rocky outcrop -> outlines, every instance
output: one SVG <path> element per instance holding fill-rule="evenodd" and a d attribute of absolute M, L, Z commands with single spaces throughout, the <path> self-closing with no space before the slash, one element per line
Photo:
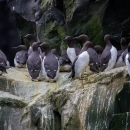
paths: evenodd
<path fill-rule="evenodd" d="M 122 130 L 129 130 L 130 128 L 130 122 L 129 124 L 130 120 L 130 83 L 128 82 L 126 82 L 123 87 L 121 91 L 117 93 L 115 100 L 114 115 L 113 114 L 112 120 L 110 124 L 110 128 L 113 130 L 121 129 Z"/>
<path fill-rule="evenodd" d="M 61 73 L 56 83 L 50 83 L 42 81 L 40 82 L 35 82 L 31 81 L 25 69 L 21 69 L 11 68 L 7 70 L 9 74 L 3 74 L 0 78 L 0 102 L 1 106 L 0 117 L 0 129 L 8 129 L 19 130 L 17 129 L 25 130 L 23 129 L 30 130 L 61 130 L 108 130 L 112 123 L 112 118 L 114 113 L 116 96 L 122 90 L 125 79 L 126 72 L 124 67 L 119 67 L 121 68 L 116 68 L 108 72 L 104 72 L 97 74 L 93 74 L 89 76 L 85 75 L 84 80 L 77 80 L 79 79 L 74 80 L 68 79 L 69 73 Z M 116 117 L 113 118 L 114 122 Z M 118 122 L 118 120 L 115 121 Z"/>
<path fill-rule="evenodd" d="M 84 33 L 88 35 L 90 40 L 95 44 L 97 44 L 104 45 L 103 40 L 103 36 L 107 33 L 109 33 L 115 35 L 115 37 L 112 41 L 115 46 L 119 49 L 120 48 L 119 43 L 120 38 L 123 37 L 127 37 L 129 33 L 130 19 L 129 21 L 130 11 L 130 1 L 128 0 L 123 0 L 125 1 L 119 0 L 105 0 L 107 1 L 99 0 L 65 0 L 67 1 L 59 0 L 32 0 L 28 1 L 18 0 L 20 1 L 12 0 L 8 0 L 8 3 L 12 11 L 15 16 L 18 27 L 21 35 L 24 35 L 29 32 L 29 33 L 33 33 L 37 36 L 37 40 L 44 41 L 49 41 L 52 47 L 56 47 L 58 50 L 61 49 L 65 48 L 66 46 L 63 42 L 64 36 L 69 35 L 76 36 Z"/>
<path fill-rule="evenodd" d="M 16 46 L 20 44 L 20 40 L 19 36 L 23 36 L 29 33 L 34 34 L 38 41 L 46 41 L 50 43 L 52 48 L 56 48 L 59 52 L 67 46 L 63 41 L 66 35 L 70 35 L 75 36 L 82 34 L 88 34 L 89 38 L 94 44 L 98 44 L 104 46 L 103 36 L 107 33 L 109 33 L 115 36 L 112 41 L 113 45 L 119 50 L 120 46 L 119 42 L 121 37 L 129 37 L 130 19 L 130 1 L 128 0 L 99 0 L 64 0 L 66 1 L 60 0 L 0 0 L 1 11 L 0 15 L 1 19 L 0 24 L 2 25 L 0 28 L 0 35 L 1 33 L 0 39 L 1 43 L 0 47 L 6 54 L 12 66 L 13 64 L 13 59 L 15 52 L 10 50 L 12 46 Z M 27 41 L 23 41 L 28 45 Z M 7 4 L 8 2 L 9 8 L 8 8 Z M 19 34 L 17 33 L 19 29 Z M 4 36 L 8 34 L 8 36 Z"/>

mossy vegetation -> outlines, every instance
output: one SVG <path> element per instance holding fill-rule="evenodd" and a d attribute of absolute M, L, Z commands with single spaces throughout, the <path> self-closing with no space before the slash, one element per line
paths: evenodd
<path fill-rule="evenodd" d="M 99 45 L 103 45 L 103 31 L 100 18 L 96 16 L 92 18 L 87 22 L 87 25 L 86 23 L 87 29 L 86 27 L 87 31 L 86 29 L 88 35 L 90 38 L 90 39 L 94 44 Z"/>
<path fill-rule="evenodd" d="M 27 21 L 19 15 L 17 14 L 15 14 L 16 23 L 18 28 L 19 34 L 19 35 L 24 37 L 26 34 L 34 34 L 32 35 L 36 36 L 36 27 L 35 23 L 34 23 Z M 23 37 L 24 42 L 27 47 L 29 47 L 29 45 L 28 41 L 24 38 Z"/>
<path fill-rule="evenodd" d="M 51 16 L 52 18 L 50 19 L 48 18 L 49 16 L 49 14 L 44 14 L 46 16 L 44 17 L 49 19 L 46 22 L 44 20 L 41 24 L 37 33 L 41 42 L 45 41 L 50 43 L 51 47 L 52 48 L 56 48 L 59 52 L 59 54 L 62 49 L 66 49 L 67 44 L 64 44 L 63 39 L 67 36 L 65 35 L 76 36 L 83 34 L 87 34 L 89 38 L 89 40 L 93 42 L 96 46 L 96 44 L 103 45 L 103 37 L 102 18 L 102 13 L 104 9 L 105 5 L 106 2 L 95 2 L 91 0 L 90 1 L 72 0 L 65 0 L 67 1 L 63 1 L 64 7 L 65 12 L 60 12 L 66 14 L 62 14 L 65 16 L 65 24 L 61 25 L 53 18 L 53 14 L 53 12 Z M 23 21 L 23 25 L 22 23 L 19 28 L 20 32 L 20 35 L 25 35 L 25 32 L 28 33 L 36 32 L 34 28 L 36 28 L 35 25 L 35 24 L 27 22 L 25 24 Z M 41 10 L 45 13 L 52 5 L 53 0 L 42 0 L 40 7 Z M 89 10 L 89 6 L 93 5 L 91 9 L 92 10 Z M 50 12 L 49 12 L 50 14 L 52 13 Z"/>
<path fill-rule="evenodd" d="M 118 114 L 113 116 L 110 128 L 112 130 L 129 130 L 130 128 L 130 113 L 128 112 L 126 113 Z"/>
<path fill-rule="evenodd" d="M 42 0 L 40 8 L 45 11 L 52 3 L 52 0 Z"/>
<path fill-rule="evenodd" d="M 49 43 L 51 46 L 51 48 L 56 48 L 58 50 L 59 54 L 61 49 L 65 49 L 66 47 L 64 43 L 63 42 L 64 37 L 65 39 L 66 33 L 64 28 L 60 26 L 55 22 L 49 21 L 51 22 L 48 22 L 45 26 L 44 24 L 44 28 L 42 25 L 40 32 L 41 36 L 40 34 L 40 39 L 41 41 L 45 41 Z"/>
<path fill-rule="evenodd" d="M 72 19 L 73 15 L 74 12 L 77 6 L 79 5 L 80 1 L 81 0 L 65 0 L 64 2 L 66 13 L 66 20 L 69 21 Z"/>

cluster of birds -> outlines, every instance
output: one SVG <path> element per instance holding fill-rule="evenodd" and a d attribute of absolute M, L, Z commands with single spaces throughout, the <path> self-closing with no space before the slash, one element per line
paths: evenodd
<path fill-rule="evenodd" d="M 82 79 L 84 75 L 84 73 L 92 72 L 97 73 L 105 71 L 108 71 L 115 67 L 120 67 L 126 65 L 129 76 L 130 76 L 130 43 L 128 44 L 126 39 L 124 38 L 120 39 L 121 50 L 117 51 L 117 50 L 111 43 L 111 41 L 112 35 L 108 34 L 104 36 L 104 41 L 106 45 L 104 49 L 99 45 L 94 46 L 92 42 L 89 39 L 87 35 L 83 34 L 77 37 L 66 36 L 64 40 L 67 44 L 68 45 L 67 50 L 62 50 L 61 55 L 62 56 L 59 56 L 55 48 L 51 50 L 50 45 L 46 42 L 36 42 L 34 37 L 32 34 L 28 34 L 24 37 L 29 41 L 30 45 L 29 49 L 24 45 L 20 45 L 12 48 L 17 50 L 14 60 L 15 67 L 19 68 L 26 67 L 29 76 L 33 81 L 46 80 L 44 81 L 54 82 L 57 80 L 60 71 L 66 71 L 70 72 L 71 70 L 70 78 L 77 78 Z M 0 53 L 0 74 L 1 74 L 7 70 L 5 69 L 9 68 L 9 63 L 5 55 L 1 50 Z M 80 41 L 80 46 L 82 47 L 80 47 L 76 45 L 74 40 L 76 40 Z"/>

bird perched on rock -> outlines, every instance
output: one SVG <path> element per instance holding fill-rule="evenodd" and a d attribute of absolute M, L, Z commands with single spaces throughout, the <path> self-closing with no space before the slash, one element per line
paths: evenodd
<path fill-rule="evenodd" d="M 128 53 L 126 55 L 125 60 L 127 71 L 130 78 L 130 42 L 128 45 Z"/>
<path fill-rule="evenodd" d="M 4 74 L 2 73 L 7 73 L 6 69 L 10 67 L 9 61 L 8 61 L 6 56 L 0 49 L 0 75 Z"/>
<path fill-rule="evenodd" d="M 124 50 L 123 55 L 122 57 L 124 62 L 125 62 L 125 58 L 128 52 L 128 48 L 126 49 Z M 128 45 L 130 42 L 130 37 L 126 37 L 125 40 L 126 38 L 127 48 L 128 46 Z"/>
<path fill-rule="evenodd" d="M 61 56 L 59 57 L 60 71 L 63 72 L 67 72 L 65 71 L 69 72 L 71 69 L 72 68 L 70 59 L 68 58 L 67 51 L 66 50 L 62 50 Z"/>
<path fill-rule="evenodd" d="M 7 73 L 6 68 L 8 68 L 4 65 L 0 64 L 0 75 L 4 74 L 2 73 Z"/>
<path fill-rule="evenodd" d="M 101 56 L 101 71 L 106 71 L 111 70 L 114 66 L 116 62 L 117 58 L 117 49 L 112 45 L 110 39 L 111 41 L 112 36 L 109 34 L 108 34 L 104 36 L 104 40 L 106 44 L 106 46 Z"/>
<path fill-rule="evenodd" d="M 67 54 L 72 64 L 73 62 L 74 61 L 76 57 L 79 53 L 81 49 L 79 47 L 78 48 L 74 42 L 73 38 L 70 36 L 65 36 L 67 37 L 63 40 L 66 41 L 68 43 Z"/>
<path fill-rule="evenodd" d="M 74 78 L 78 78 L 81 79 L 82 78 L 85 71 L 88 66 L 90 59 L 89 61 L 90 57 L 90 56 L 87 50 L 88 50 L 88 49 L 91 45 L 92 43 L 89 41 L 87 41 L 83 46 L 83 48 L 81 50 L 79 54 L 75 59 L 72 66 L 72 71 L 70 76 L 68 77 L 72 78 L 70 77 Z"/>
<path fill-rule="evenodd" d="M 114 67 L 117 68 L 115 67 L 120 67 L 125 65 L 125 58 L 123 57 L 125 57 L 127 53 L 126 52 L 129 52 L 127 50 L 128 46 L 127 42 L 125 38 L 122 38 L 120 42 L 121 48 L 122 49 L 117 52 L 117 59 L 116 63 Z M 124 53 L 125 51 L 125 54 Z"/>
<path fill-rule="evenodd" d="M 25 45 L 20 45 L 16 47 L 12 47 L 12 48 L 17 50 L 17 52 L 14 59 L 14 63 L 15 67 L 22 68 L 26 67 L 26 62 L 28 57 L 27 48 Z"/>
<path fill-rule="evenodd" d="M 99 71 L 100 63 L 98 59 L 98 54 L 97 53 L 93 48 L 93 44 L 91 43 L 87 51 L 89 55 L 90 59 L 89 60 L 89 67 L 92 72 L 94 72 L 98 73 Z M 90 42 L 89 40 L 88 42 Z"/>
<path fill-rule="evenodd" d="M 59 75 L 59 70 L 60 68 L 58 58 L 51 52 L 50 45 L 46 42 L 44 42 L 39 45 L 39 46 L 44 53 L 45 55 L 42 62 L 43 75 L 46 81 L 53 82 L 55 82 L 57 79 Z"/>
<path fill-rule="evenodd" d="M 24 37 L 29 41 L 30 46 L 28 50 L 28 56 L 31 54 L 33 50 L 32 49 L 32 45 L 35 41 L 36 42 L 35 38 L 32 34 L 28 34 Z"/>
<path fill-rule="evenodd" d="M 29 56 L 27 60 L 27 65 L 26 63 L 27 70 L 29 75 L 33 81 L 37 81 L 42 80 L 43 76 L 42 75 L 42 59 L 38 50 L 38 47 L 40 43 L 38 42 L 34 42 L 32 45 L 32 52 Z"/>
<path fill-rule="evenodd" d="M 100 45 L 96 45 L 95 44 L 94 49 L 97 53 L 98 55 L 98 59 L 100 62 L 100 58 L 103 51 L 103 49 Z"/>
<path fill-rule="evenodd" d="M 89 47 L 87 51 L 89 55 L 89 59 L 90 57 L 89 61 L 89 65 L 86 71 L 90 71 L 90 70 L 94 72 L 99 72 L 99 64 L 97 52 L 93 49 L 94 47 L 91 41 L 91 45 L 90 43 Z M 80 35 L 80 36 L 73 38 L 78 40 L 81 41 L 80 46 L 81 44 L 81 48 L 88 40 L 88 36 L 84 34 Z"/>
<path fill-rule="evenodd" d="M 5 68 L 9 68 L 10 66 L 10 64 L 8 60 L 7 59 L 6 55 L 0 50 L 0 64 L 4 64 L 3 65 L 7 67 Z"/>

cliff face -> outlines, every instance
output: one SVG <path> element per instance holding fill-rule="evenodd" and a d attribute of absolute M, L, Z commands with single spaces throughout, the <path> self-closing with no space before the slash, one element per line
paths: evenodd
<path fill-rule="evenodd" d="M 18 130 L 79 130 L 107 130 L 112 128 L 116 130 L 117 127 L 121 119 L 124 120 L 124 125 L 126 129 L 125 121 L 129 129 L 129 123 L 125 120 L 130 118 L 125 118 L 129 110 L 128 106 L 123 112 L 121 103 L 127 101 L 122 99 L 120 103 L 116 101 L 120 96 L 124 97 L 125 94 L 128 98 L 129 95 L 125 93 L 121 94 L 124 88 L 123 85 L 125 81 L 124 77 L 126 72 L 124 67 L 120 67 L 107 72 L 96 74 L 89 76 L 84 80 L 72 80 L 68 79 L 69 73 L 60 73 L 59 80 L 55 83 L 50 83 L 42 81 L 40 82 L 32 82 L 27 75 L 26 70 L 22 69 L 18 69 L 12 68 L 8 69 L 8 74 L 4 74 L 4 75 L 0 77 L 0 102 L 1 106 L 0 117 L 0 129 L 9 130 L 9 129 Z M 126 89 L 129 89 L 129 82 L 127 82 L 125 86 Z M 116 118 L 116 116 L 122 115 L 122 112 L 124 116 L 121 116 L 120 120 Z"/>
<path fill-rule="evenodd" d="M 34 33 L 37 37 L 38 40 L 45 41 L 49 41 L 53 48 L 54 46 L 58 49 L 66 47 L 64 46 L 63 40 L 66 35 L 70 35 L 75 36 L 82 34 L 87 34 L 92 42 L 96 44 L 104 45 L 103 41 L 103 37 L 107 32 L 116 36 L 116 38 L 114 38 L 113 43 L 118 48 L 120 48 L 118 44 L 119 41 L 122 36 L 128 36 L 129 32 L 130 24 L 130 1 L 128 0 L 93 0 L 64 0 L 66 1 L 60 0 L 32 0 L 28 1 L 24 0 L 8 0 L 8 3 L 15 17 L 17 25 L 19 29 L 20 35 L 24 35 L 27 33 Z"/>

